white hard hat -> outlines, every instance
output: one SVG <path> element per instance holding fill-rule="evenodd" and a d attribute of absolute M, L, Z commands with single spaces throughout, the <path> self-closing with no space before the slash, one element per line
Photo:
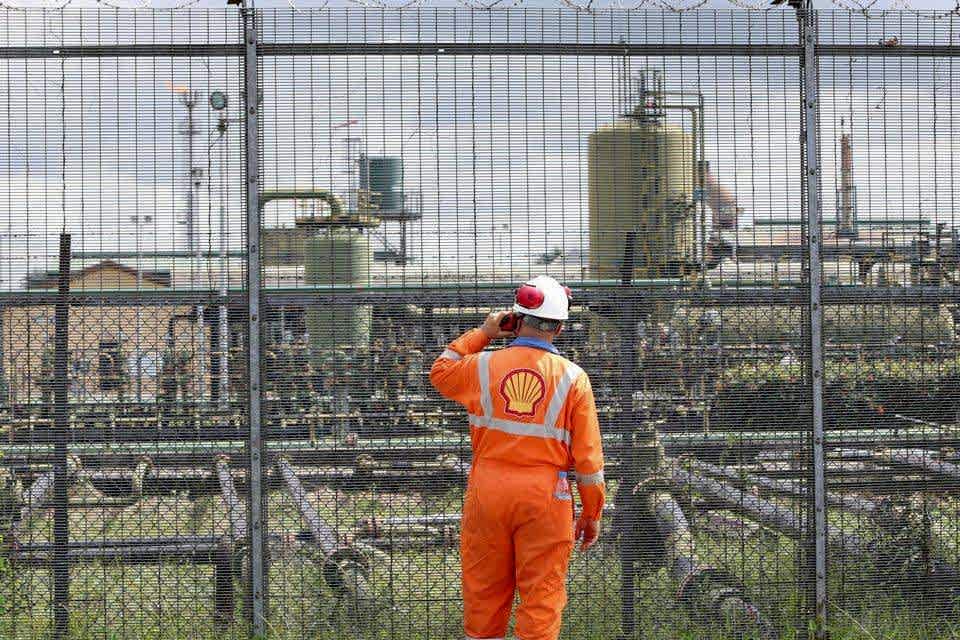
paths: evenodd
<path fill-rule="evenodd" d="M 528 281 L 516 290 L 515 295 L 514 313 L 552 320 L 566 321 L 569 316 L 569 302 L 572 295 L 570 289 L 562 285 L 552 277 L 546 276 L 539 276 Z"/>

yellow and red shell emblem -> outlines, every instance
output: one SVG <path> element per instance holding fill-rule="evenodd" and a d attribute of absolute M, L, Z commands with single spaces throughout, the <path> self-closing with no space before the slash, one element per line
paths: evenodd
<path fill-rule="evenodd" d="M 500 386 L 500 392 L 507 403 L 505 411 L 509 414 L 517 416 L 533 416 L 545 396 L 546 386 L 543 376 L 538 372 L 528 369 L 517 369 L 510 372 L 503 380 Z"/>

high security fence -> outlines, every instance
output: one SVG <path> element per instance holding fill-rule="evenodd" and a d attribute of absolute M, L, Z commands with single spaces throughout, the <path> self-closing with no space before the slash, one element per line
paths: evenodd
<path fill-rule="evenodd" d="M 960 253 L 956 137 L 958 16 L 902 12 L 722 11 L 575 10 L 439 7 L 178 11 L 0 10 L 0 250 L 0 636 L 15 638 L 461 638 L 459 523 L 471 452 L 466 414 L 431 389 L 430 365 L 451 339 L 511 302 L 513 289 L 533 274 L 550 273 L 573 287 L 573 315 L 557 345 L 589 373 L 601 416 L 608 497 L 600 545 L 571 559 L 563 638 L 934 638 L 954 635 L 960 586 L 960 358 L 956 331 Z"/>

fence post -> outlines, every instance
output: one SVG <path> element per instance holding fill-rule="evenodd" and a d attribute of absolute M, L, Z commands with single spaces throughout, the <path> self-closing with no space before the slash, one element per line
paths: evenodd
<path fill-rule="evenodd" d="M 823 280 L 821 256 L 822 216 L 821 174 L 819 144 L 819 80 L 817 50 L 817 17 L 810 0 L 806 0 L 798 12 L 802 52 L 802 95 L 804 104 L 803 133 L 804 150 L 803 161 L 806 210 L 807 208 L 806 236 L 809 277 L 809 364 L 811 391 L 813 480 L 815 557 L 815 633 L 818 640 L 825 639 L 827 634 L 826 534 L 827 528 L 824 445 L 823 398 L 824 361 L 823 354 L 823 314 L 821 298 Z"/>
<path fill-rule="evenodd" d="M 244 35 L 245 157 L 247 244 L 248 343 L 249 483 L 250 516 L 249 520 L 250 550 L 250 594 L 252 606 L 252 631 L 256 637 L 266 636 L 266 575 L 263 480 L 263 445 L 261 429 L 261 390 L 260 351 L 261 327 L 260 323 L 261 273 L 260 262 L 259 133 L 258 37 L 255 10 L 245 6 L 242 10 Z"/>
<path fill-rule="evenodd" d="M 69 632 L 69 588 L 70 584 L 69 551 L 69 516 L 68 490 L 70 470 L 68 466 L 68 443 L 70 439 L 68 405 L 69 382 L 68 377 L 69 353 L 69 298 L 71 271 L 71 235 L 61 232 L 59 252 L 58 296 L 55 308 L 54 391 L 54 421 L 55 447 L 53 500 L 54 504 L 54 525 L 53 530 L 54 542 L 53 567 L 54 639 L 59 640 L 66 638 Z"/>

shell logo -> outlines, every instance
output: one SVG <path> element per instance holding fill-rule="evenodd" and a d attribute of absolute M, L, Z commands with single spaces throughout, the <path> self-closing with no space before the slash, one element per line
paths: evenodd
<path fill-rule="evenodd" d="M 544 379 L 540 373 L 529 369 L 519 369 L 509 372 L 500 385 L 500 393 L 507 402 L 505 411 L 509 414 L 517 416 L 533 416 L 545 395 L 546 385 Z"/>

